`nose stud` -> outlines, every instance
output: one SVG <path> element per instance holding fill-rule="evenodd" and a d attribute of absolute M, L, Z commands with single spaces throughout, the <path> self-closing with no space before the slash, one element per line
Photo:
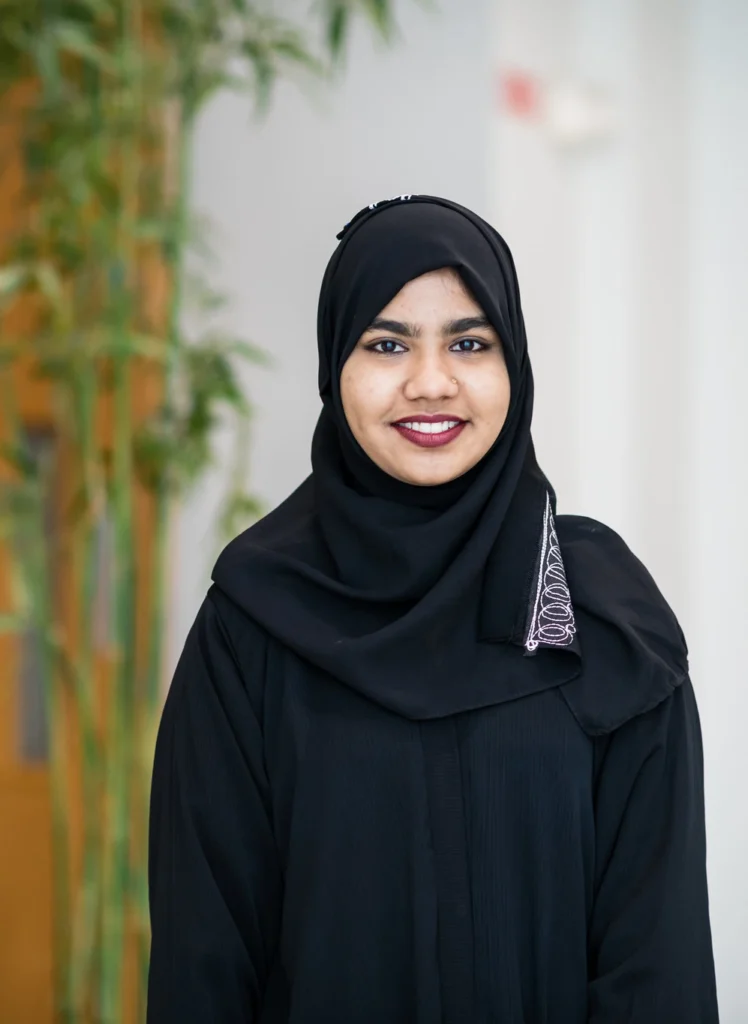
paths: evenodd
<path fill-rule="evenodd" d="M 455 385 L 459 384 L 457 379 L 453 377 L 452 379 L 451 377 L 451 382 Z"/>

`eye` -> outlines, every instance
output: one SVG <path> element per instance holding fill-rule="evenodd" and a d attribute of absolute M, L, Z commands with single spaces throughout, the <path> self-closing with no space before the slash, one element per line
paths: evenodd
<path fill-rule="evenodd" d="M 490 347 L 489 343 L 476 338 L 462 338 L 449 347 L 451 351 L 470 354 L 471 353 L 482 351 Z"/>
<path fill-rule="evenodd" d="M 404 346 L 399 342 L 392 339 L 382 339 L 367 346 L 368 349 L 385 355 L 391 355 L 396 354 L 400 351 L 405 351 Z"/>

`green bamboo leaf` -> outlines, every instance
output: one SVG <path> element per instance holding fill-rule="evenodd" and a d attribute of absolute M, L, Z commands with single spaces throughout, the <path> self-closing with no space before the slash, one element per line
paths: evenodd
<path fill-rule="evenodd" d="M 385 38 L 389 38 L 393 29 L 393 14 L 391 6 L 391 0 L 364 0 L 364 9 L 370 20 L 379 31 Z"/>
<path fill-rule="evenodd" d="M 303 65 L 321 74 L 324 68 L 318 58 L 314 56 L 304 33 L 291 22 L 278 18 L 264 19 L 259 26 L 252 25 L 248 28 L 247 35 L 264 40 L 269 53 L 290 62 Z"/>
<path fill-rule="evenodd" d="M 244 339 L 231 339 L 227 341 L 225 351 L 229 354 L 235 354 L 240 356 L 250 362 L 267 367 L 273 365 L 273 360 L 268 352 L 248 341 Z"/>
<path fill-rule="evenodd" d="M 329 51 L 336 59 L 340 57 L 348 37 L 350 10 L 348 4 L 344 2 L 331 2 L 328 6 L 328 10 L 326 18 L 326 40 Z"/>
<path fill-rule="evenodd" d="M 33 269 L 33 275 L 41 292 L 54 308 L 59 309 L 65 304 L 65 291 L 62 279 L 56 268 L 47 262 L 39 262 Z"/>
<path fill-rule="evenodd" d="M 27 265 L 21 264 L 15 264 L 0 268 L 0 299 L 5 299 L 13 297 L 22 289 L 29 279 L 29 269 Z"/>
<path fill-rule="evenodd" d="M 48 31 L 60 51 L 71 53 L 92 64 L 102 70 L 111 71 L 115 70 L 117 66 L 116 62 L 106 50 L 95 43 L 80 23 L 72 20 L 58 20 L 51 24 Z"/>
<path fill-rule="evenodd" d="M 14 363 L 21 351 L 21 345 L 17 343 L 13 344 L 7 342 L 0 345 L 0 371 L 5 366 Z"/>
<path fill-rule="evenodd" d="M 214 403 L 222 402 L 239 409 L 245 408 L 247 403 L 230 358 L 222 352 L 203 348 L 191 350 L 186 358 L 189 366 L 190 388 L 193 398 L 192 414 L 197 424 L 214 419 L 209 410 Z"/>
<path fill-rule="evenodd" d="M 265 41 L 255 35 L 244 38 L 240 46 L 241 53 L 251 65 L 254 77 L 254 83 L 257 93 L 258 102 L 261 107 L 265 106 L 269 98 L 272 85 L 275 78 L 275 70 L 270 51 Z"/>
<path fill-rule="evenodd" d="M 262 517 L 266 510 L 264 505 L 258 497 L 249 493 L 240 491 L 231 493 L 226 500 L 218 521 L 218 528 L 219 536 L 222 542 L 227 542 Z"/>
<path fill-rule="evenodd" d="M 228 304 L 227 296 L 214 290 L 201 275 L 185 274 L 185 282 L 186 286 L 185 303 L 188 308 L 193 309 L 204 315 L 217 312 L 226 308 Z"/>
<path fill-rule="evenodd" d="M 117 0 L 76 0 L 78 6 L 88 10 L 93 14 L 100 15 L 115 14 L 118 7 Z"/>
<path fill-rule="evenodd" d="M 163 363 L 169 358 L 165 338 L 140 333 L 128 332 L 124 337 L 124 349 L 132 355 Z M 115 348 L 110 342 L 110 347 L 104 346 L 100 349 L 101 353 L 113 352 Z M 121 346 L 117 346 L 117 351 L 122 351 Z"/>
<path fill-rule="evenodd" d="M 110 174 L 95 166 L 88 170 L 88 181 L 93 191 L 108 214 L 115 216 L 119 213 L 122 203 L 121 189 L 116 179 Z"/>
<path fill-rule="evenodd" d="M 15 22 L 8 22 L 3 33 L 3 39 L 9 50 L 18 57 L 28 58 L 32 48 L 33 36 L 33 24 L 26 18 L 17 18 Z M 27 63 L 23 61 L 21 67 L 25 69 Z"/>
<path fill-rule="evenodd" d="M 292 38 L 275 40 L 273 47 L 275 53 L 286 61 L 294 64 L 316 75 L 323 75 L 325 71 L 325 66 L 320 60 L 307 50 L 302 41 Z"/>
<path fill-rule="evenodd" d="M 161 242 L 165 240 L 170 240 L 173 238 L 175 227 L 173 219 L 168 217 L 160 218 L 155 217 L 153 218 L 142 218 L 135 223 L 132 230 L 134 238 L 143 241 L 156 241 Z"/>
<path fill-rule="evenodd" d="M 97 327 L 92 329 L 66 332 L 39 333 L 26 342 L 26 347 L 32 349 L 40 363 L 44 376 L 64 377 L 80 373 L 82 361 L 103 356 L 121 355 L 125 354 L 163 363 L 168 357 L 166 340 L 162 337 L 131 331 L 121 333 L 115 328 Z"/>
<path fill-rule="evenodd" d="M 27 447 L 20 443 L 2 443 L 0 447 L 0 460 L 6 463 L 21 476 L 30 479 L 36 477 L 38 470 L 38 465 L 29 452 Z M 5 500 L 11 494 L 15 494 L 16 489 L 5 491 Z"/>
<path fill-rule="evenodd" d="M 80 370 L 79 363 L 69 358 L 41 357 L 34 370 L 34 377 L 41 379 L 72 384 L 77 381 Z"/>
<path fill-rule="evenodd" d="M 25 631 L 27 624 L 21 616 L 10 614 L 0 614 L 0 634 L 18 634 Z"/>

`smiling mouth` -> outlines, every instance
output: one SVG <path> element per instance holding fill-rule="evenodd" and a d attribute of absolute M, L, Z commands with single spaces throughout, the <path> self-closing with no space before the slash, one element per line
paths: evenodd
<path fill-rule="evenodd" d="M 408 441 L 420 447 L 431 448 L 444 446 L 456 439 L 468 423 L 455 417 L 450 418 L 446 417 L 434 418 L 417 417 L 413 419 L 404 419 L 393 424 L 394 428 Z"/>

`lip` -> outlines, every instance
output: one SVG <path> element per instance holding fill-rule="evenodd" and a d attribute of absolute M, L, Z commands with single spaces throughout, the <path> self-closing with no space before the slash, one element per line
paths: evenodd
<path fill-rule="evenodd" d="M 467 422 L 453 415 L 439 414 L 432 415 L 416 414 L 397 421 L 392 424 L 401 436 L 418 447 L 427 448 L 443 447 L 456 439 L 467 425 Z M 406 427 L 404 423 L 429 423 L 442 422 L 446 420 L 457 421 L 456 426 L 448 430 L 434 434 L 417 432 Z"/>
<path fill-rule="evenodd" d="M 392 425 L 397 425 L 409 422 L 418 422 L 431 423 L 447 421 L 467 422 L 460 417 L 453 414 L 443 413 L 437 413 L 435 414 L 416 414 L 403 416 Z"/>

